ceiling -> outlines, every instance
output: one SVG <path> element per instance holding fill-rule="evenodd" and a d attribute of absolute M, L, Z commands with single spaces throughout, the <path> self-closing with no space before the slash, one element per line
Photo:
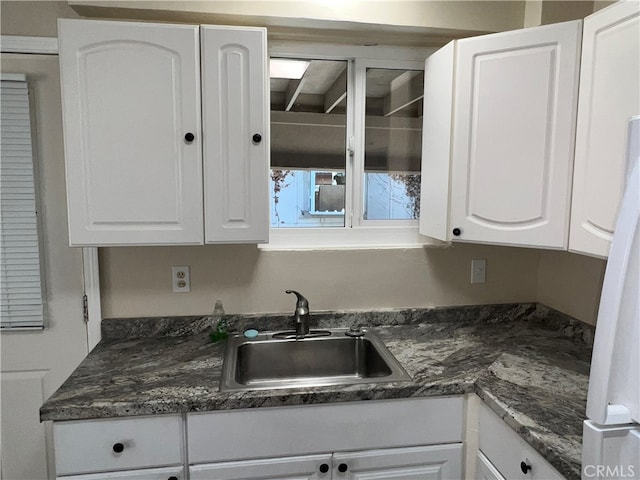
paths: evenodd
<path fill-rule="evenodd" d="M 300 80 L 277 78 L 270 78 L 271 102 L 271 109 L 277 111 L 305 112 L 335 114 L 344 114 L 346 110 L 347 61 L 311 60 L 306 71 Z M 421 101 L 423 94 L 423 72 L 374 68 L 367 70 L 366 81 L 366 105 L 367 115 L 417 117 L 421 116 Z"/>

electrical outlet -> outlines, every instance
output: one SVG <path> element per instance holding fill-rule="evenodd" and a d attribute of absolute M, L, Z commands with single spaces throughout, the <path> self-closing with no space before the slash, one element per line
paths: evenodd
<path fill-rule="evenodd" d="M 173 292 L 178 293 L 183 293 L 190 292 L 190 266 L 173 266 L 172 269 L 172 278 Z"/>
<path fill-rule="evenodd" d="M 486 259 L 473 259 L 471 262 L 471 284 L 486 283 Z"/>

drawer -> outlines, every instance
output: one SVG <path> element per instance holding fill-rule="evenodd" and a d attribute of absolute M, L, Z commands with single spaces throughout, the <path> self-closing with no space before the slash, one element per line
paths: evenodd
<path fill-rule="evenodd" d="M 479 449 L 500 473 L 505 478 L 512 480 L 560 480 L 565 478 L 538 453 L 512 430 L 505 422 L 486 406 L 481 404 L 479 414 Z M 521 469 L 521 461 L 531 466 L 531 470 L 524 474 Z"/>
<path fill-rule="evenodd" d="M 155 416 L 113 420 L 101 420 L 53 422 L 56 466 L 57 475 L 64 475 L 176 465 L 183 464 L 182 446 L 183 442 L 183 429 L 181 416 Z"/>
<path fill-rule="evenodd" d="M 185 480 L 184 467 L 180 466 L 178 467 L 170 467 L 150 469 L 121 471 L 102 473 L 84 474 L 69 476 L 58 476 L 56 480 Z"/>
<path fill-rule="evenodd" d="M 232 411 L 187 414 L 189 462 L 193 464 L 255 458 L 313 454 L 325 452 L 357 450 L 462 442 L 463 396 L 359 402 L 305 406 L 248 409 Z"/>

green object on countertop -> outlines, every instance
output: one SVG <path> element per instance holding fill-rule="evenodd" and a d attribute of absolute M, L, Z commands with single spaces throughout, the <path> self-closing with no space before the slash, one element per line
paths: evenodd
<path fill-rule="evenodd" d="M 227 329 L 228 327 L 226 319 L 224 317 L 225 313 L 221 301 L 217 300 L 215 304 L 212 316 L 212 330 L 209 336 L 212 342 L 217 342 L 222 340 L 226 340 L 228 336 Z"/>
<path fill-rule="evenodd" d="M 228 338 L 228 333 L 225 331 L 213 331 L 215 332 L 211 332 L 209 336 L 212 342 L 217 342 L 222 340 L 226 340 L 227 336 Z"/>

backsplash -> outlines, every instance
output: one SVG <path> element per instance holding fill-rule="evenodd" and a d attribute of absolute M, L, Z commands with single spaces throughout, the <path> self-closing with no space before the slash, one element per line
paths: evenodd
<path fill-rule="evenodd" d="M 311 313 L 310 328 L 348 327 L 358 325 L 374 327 L 425 323 L 429 324 L 455 322 L 460 324 L 485 322 L 507 324 L 516 320 L 525 320 L 552 332 L 561 331 L 564 336 L 592 345 L 593 341 L 594 327 L 541 304 L 530 303 L 461 306 L 407 309 L 386 309 L 359 311 L 332 311 Z M 211 328 L 211 316 L 168 316 L 161 317 L 127 318 L 104 319 L 101 326 L 103 339 L 131 338 L 163 336 L 183 336 L 197 334 L 207 331 Z M 240 332 L 250 329 L 279 331 L 292 329 L 293 321 L 290 314 L 226 314 L 226 318 L 230 332 Z"/>

